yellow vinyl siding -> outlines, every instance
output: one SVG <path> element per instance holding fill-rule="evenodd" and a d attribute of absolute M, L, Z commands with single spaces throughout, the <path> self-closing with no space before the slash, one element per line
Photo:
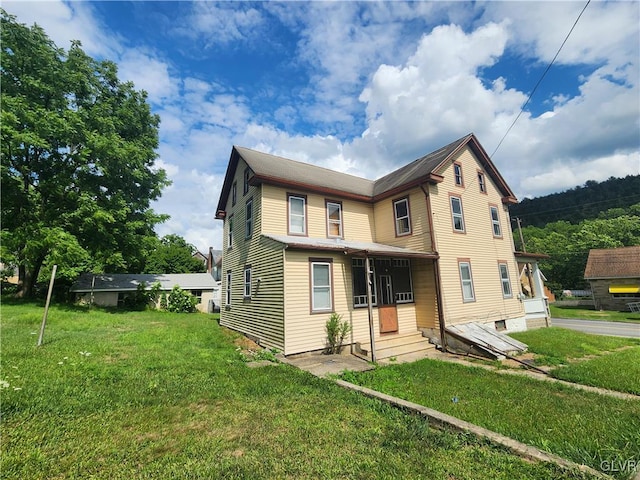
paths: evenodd
<path fill-rule="evenodd" d="M 431 251 L 431 241 L 429 229 L 429 219 L 427 211 L 427 204 L 424 192 L 419 188 L 414 188 L 408 192 L 378 201 L 374 206 L 374 218 L 376 229 L 376 242 L 387 244 L 419 251 Z M 395 227 L 395 218 L 393 206 L 394 201 L 402 198 L 408 198 L 411 227 L 411 234 L 400 236 L 396 236 Z"/>
<path fill-rule="evenodd" d="M 518 275 L 513 254 L 513 243 L 507 207 L 503 207 L 501 195 L 489 175 L 485 175 L 486 195 L 480 192 L 476 173 L 482 167 L 467 147 L 454 160 L 462 166 L 464 187 L 455 186 L 452 163 L 441 172 L 445 181 L 429 187 L 434 221 L 437 250 L 440 256 L 444 316 L 447 324 L 463 323 L 469 321 L 491 321 L 524 316 L 523 304 L 516 298 L 519 292 Z M 458 265 L 459 258 L 468 259 L 471 264 L 475 301 L 464 303 Z M 457 195 L 462 201 L 465 233 L 454 233 L 450 205 L 450 195 Z M 503 298 L 498 265 L 499 259 L 507 263 L 513 296 L 507 299 Z M 490 204 L 498 207 L 502 237 L 494 238 L 490 213 Z"/>
<path fill-rule="evenodd" d="M 414 296 L 416 311 L 416 323 L 418 328 L 439 328 L 434 265 L 431 260 L 421 259 L 412 259 L 412 265 Z"/>
<path fill-rule="evenodd" d="M 234 217 L 234 244 L 231 249 L 227 249 L 227 238 L 229 222 L 225 219 L 224 232 L 221 296 L 221 325 L 240 331 L 259 341 L 262 346 L 284 349 L 284 329 L 283 246 L 277 242 L 261 237 L 263 204 L 261 186 L 252 186 L 245 196 L 242 192 L 245 164 L 241 159 L 236 172 L 236 179 L 238 186 L 237 203 L 232 208 L 230 196 L 226 209 Z M 253 198 L 253 233 L 250 239 L 245 239 L 245 207 L 247 198 Z M 244 299 L 244 268 L 250 264 L 252 271 L 251 299 Z M 227 270 L 232 270 L 231 306 L 226 308 Z"/>
<path fill-rule="evenodd" d="M 366 203 L 325 196 L 318 194 L 301 192 L 269 185 L 263 185 L 263 219 L 261 232 L 265 234 L 288 235 L 288 222 L 287 193 L 295 193 L 306 196 L 306 222 L 308 236 L 312 238 L 327 238 L 326 201 L 339 201 L 342 205 L 343 232 L 345 240 L 372 242 L 374 237 L 373 230 L 373 207 Z"/>

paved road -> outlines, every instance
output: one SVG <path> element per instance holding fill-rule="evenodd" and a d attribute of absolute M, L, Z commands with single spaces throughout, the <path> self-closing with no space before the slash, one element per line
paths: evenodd
<path fill-rule="evenodd" d="M 594 334 L 616 336 L 640 338 L 640 324 L 613 322 L 608 322 L 591 320 L 571 319 L 553 318 L 551 322 L 553 326 L 577 330 L 588 333 Z"/>

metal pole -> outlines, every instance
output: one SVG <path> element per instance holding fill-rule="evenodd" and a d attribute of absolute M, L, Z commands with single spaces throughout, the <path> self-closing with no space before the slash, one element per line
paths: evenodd
<path fill-rule="evenodd" d="M 41 346 L 43 341 L 43 337 L 46 323 L 50 301 L 56 273 L 57 269 L 57 265 L 54 265 L 53 268 L 50 281 L 45 307 L 45 309 L 42 322 L 38 341 L 37 346 Z"/>
<path fill-rule="evenodd" d="M 365 257 L 366 282 L 367 292 L 368 310 L 369 330 L 370 336 L 371 354 L 371 358 L 372 362 L 376 362 L 374 331 L 373 316 L 372 299 L 371 284 L 372 286 L 371 276 L 370 259 L 367 254 Z"/>

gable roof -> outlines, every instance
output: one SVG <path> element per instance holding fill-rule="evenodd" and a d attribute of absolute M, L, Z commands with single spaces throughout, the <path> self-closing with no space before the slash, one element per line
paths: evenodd
<path fill-rule="evenodd" d="M 151 288 L 155 282 L 159 282 L 161 286 L 161 290 L 171 290 L 175 285 L 179 285 L 182 289 L 189 290 L 211 290 L 218 286 L 218 282 L 208 273 L 172 274 L 99 274 L 83 273 L 71 287 L 69 291 L 78 293 L 95 291 L 135 291 L 140 283 L 145 283 L 147 288 Z"/>
<path fill-rule="evenodd" d="M 471 149 L 490 177 L 494 180 L 506 203 L 517 203 L 515 196 L 502 177 L 484 149 L 480 144 L 474 134 L 469 134 L 408 164 L 374 181 L 309 164 L 237 146 L 233 146 L 215 218 L 224 218 L 226 203 L 240 158 L 246 162 L 253 174 L 250 183 L 254 185 L 264 183 L 316 192 L 363 201 L 372 202 L 394 195 L 398 192 L 427 183 L 440 183 L 443 178 L 441 174 L 455 155 L 467 146 Z"/>
<path fill-rule="evenodd" d="M 592 249 L 590 250 L 584 274 L 585 280 L 612 278 L 636 278 L 640 277 L 640 246 L 630 246 L 610 249 Z"/>

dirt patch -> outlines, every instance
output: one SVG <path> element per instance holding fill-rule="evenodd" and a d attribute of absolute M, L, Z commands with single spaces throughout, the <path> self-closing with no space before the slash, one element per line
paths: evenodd
<path fill-rule="evenodd" d="M 233 344 L 237 347 L 239 347 L 243 350 L 250 350 L 255 351 L 262 350 L 262 347 L 255 342 L 244 336 L 241 336 L 233 340 Z"/>

